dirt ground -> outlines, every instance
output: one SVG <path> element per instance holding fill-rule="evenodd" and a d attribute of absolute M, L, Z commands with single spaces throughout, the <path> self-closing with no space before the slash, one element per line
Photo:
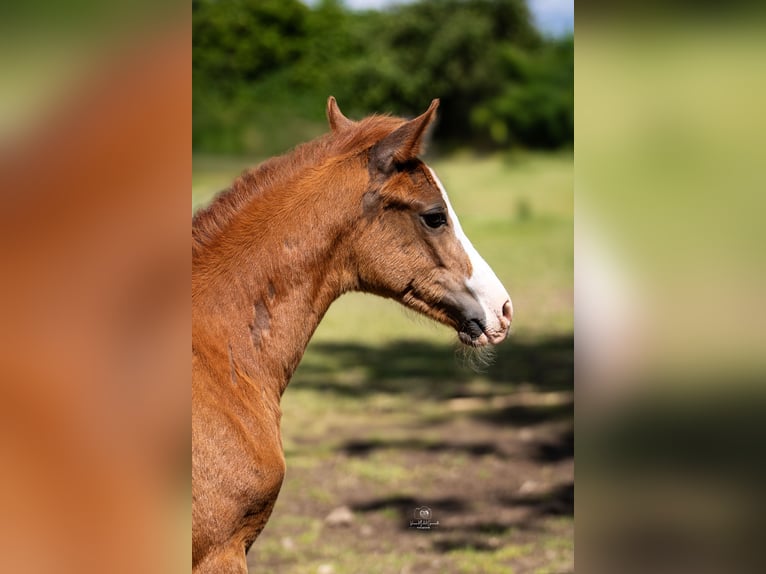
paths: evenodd
<path fill-rule="evenodd" d="M 283 400 L 283 439 L 287 463 L 287 477 L 271 520 L 247 556 L 251 572 L 340 574 L 345 573 L 520 573 L 549 574 L 574 572 L 573 522 L 574 468 L 572 335 L 504 344 L 491 364 L 479 373 L 464 365 L 450 345 L 400 341 L 377 347 L 328 343 L 312 344 Z M 417 520 L 425 506 L 429 519 Z"/>

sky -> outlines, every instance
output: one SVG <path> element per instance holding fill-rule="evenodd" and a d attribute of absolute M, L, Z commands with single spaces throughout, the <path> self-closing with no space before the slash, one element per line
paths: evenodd
<path fill-rule="evenodd" d="M 560 35 L 574 30 L 574 0 L 527 0 L 538 28 L 548 35 Z M 354 9 L 378 9 L 393 4 L 407 2 L 411 0 L 344 0 L 345 5 Z M 313 4 L 313 0 L 305 0 L 309 4 Z"/>

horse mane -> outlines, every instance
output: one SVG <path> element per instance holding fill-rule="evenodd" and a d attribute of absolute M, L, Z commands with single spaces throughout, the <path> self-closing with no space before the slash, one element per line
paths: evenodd
<path fill-rule="evenodd" d="M 355 123 L 349 128 L 339 132 L 331 132 L 298 146 L 285 154 L 267 160 L 256 167 L 244 171 L 232 184 L 229 188 L 219 193 L 209 205 L 196 211 L 192 219 L 192 242 L 193 252 L 212 244 L 251 200 L 262 195 L 280 182 L 291 179 L 310 167 L 318 167 L 329 158 L 358 152 L 368 149 L 403 124 L 405 120 L 387 115 L 373 115 Z"/>

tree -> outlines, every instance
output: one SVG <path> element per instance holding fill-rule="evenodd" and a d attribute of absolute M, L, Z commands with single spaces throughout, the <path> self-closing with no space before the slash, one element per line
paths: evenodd
<path fill-rule="evenodd" d="M 434 96 L 441 99 L 437 139 L 441 142 L 486 147 L 552 147 L 571 144 L 573 128 L 573 39 L 551 41 L 542 37 L 536 30 L 524 0 L 424 0 L 395 7 L 387 11 L 348 12 L 340 0 L 322 0 L 311 8 L 298 0 L 193 0 L 193 147 L 199 150 L 234 152 L 249 150 L 270 154 L 324 130 L 323 111 L 327 95 L 337 95 L 346 112 L 357 117 L 379 111 L 408 116 L 419 114 Z"/>

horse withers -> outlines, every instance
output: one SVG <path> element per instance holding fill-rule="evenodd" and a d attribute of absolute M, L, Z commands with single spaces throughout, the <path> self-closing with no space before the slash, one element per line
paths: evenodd
<path fill-rule="evenodd" d="M 463 344 L 476 347 L 500 343 L 508 334 L 512 317 L 512 303 L 504 287 L 464 234 L 443 187 L 433 170 L 418 158 L 425 133 L 435 117 L 439 100 L 434 100 L 426 112 L 411 121 L 377 114 L 357 122 L 345 117 L 331 96 L 326 107 L 331 132 L 246 172 L 206 208 L 195 213 L 192 224 L 192 294 L 193 570 L 198 573 L 247 572 L 246 552 L 266 524 L 280 490 L 285 469 L 280 433 L 280 399 L 313 333 L 331 303 L 346 291 L 362 291 L 387 297 L 454 329 Z"/>

